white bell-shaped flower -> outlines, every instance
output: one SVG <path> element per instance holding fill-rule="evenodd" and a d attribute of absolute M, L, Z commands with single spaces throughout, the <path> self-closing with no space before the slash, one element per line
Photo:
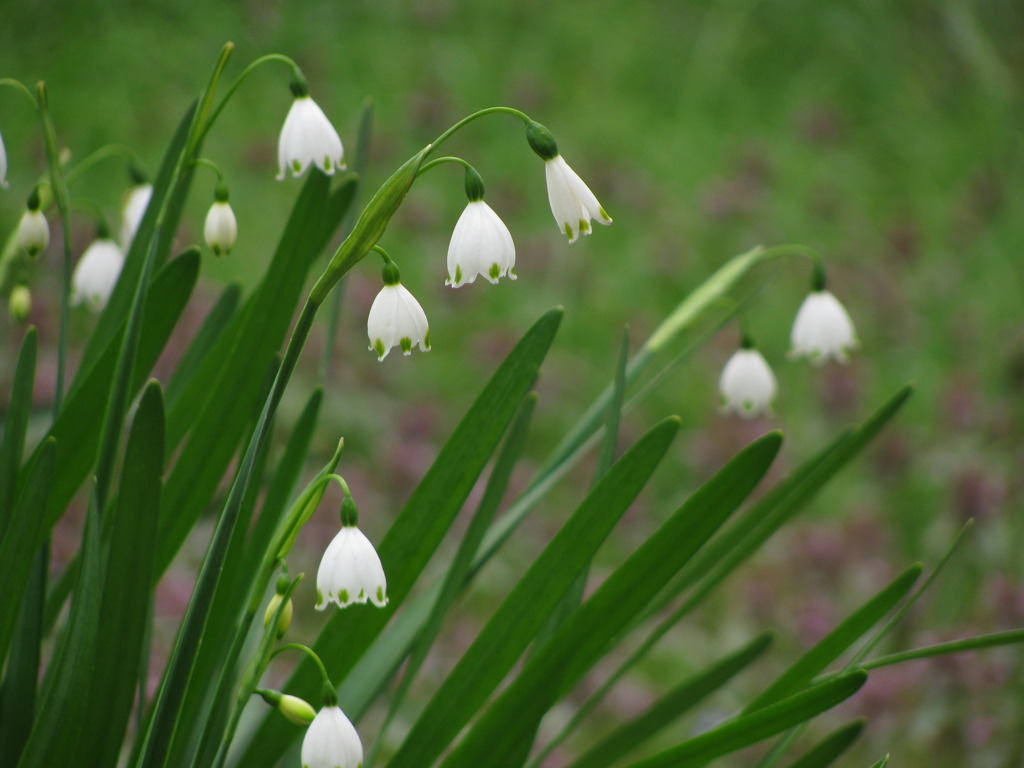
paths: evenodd
<path fill-rule="evenodd" d="M 153 190 L 152 184 L 144 183 L 138 183 L 126 195 L 121 217 L 120 241 L 125 251 L 129 249 L 150 201 Z"/>
<path fill-rule="evenodd" d="M 515 280 L 515 247 L 509 230 L 489 205 L 480 198 L 469 202 L 457 222 L 448 249 L 447 262 L 448 276 L 445 284 L 457 288 L 464 284 L 474 282 L 478 274 L 492 283 L 497 283 L 499 278 L 507 275 L 510 279 Z"/>
<path fill-rule="evenodd" d="M 76 265 L 72 277 L 71 303 L 75 305 L 84 303 L 91 309 L 98 312 L 105 306 L 115 286 L 124 262 L 124 255 L 120 247 L 108 236 L 101 236 L 88 247 Z"/>
<path fill-rule="evenodd" d="M 851 318 L 843 306 L 830 291 L 823 289 L 810 292 L 798 310 L 791 332 L 791 349 L 789 356 L 793 358 L 806 357 L 815 365 L 822 365 L 833 358 L 842 363 L 846 362 L 848 352 L 859 345 Z"/>
<path fill-rule="evenodd" d="M 204 236 L 207 244 L 216 256 L 228 255 L 236 244 L 238 230 L 236 218 L 230 205 L 225 191 L 224 198 L 215 200 L 207 214 L 204 225 Z"/>
<path fill-rule="evenodd" d="M 279 179 L 284 179 L 289 168 L 295 177 L 301 176 L 311 164 L 319 168 L 327 175 L 333 175 L 336 170 L 344 169 L 342 143 L 338 134 L 322 110 L 310 97 L 304 83 L 292 83 L 292 90 L 295 97 L 282 128 L 279 140 Z"/>
<path fill-rule="evenodd" d="M 382 564 L 372 544 L 356 525 L 344 525 L 327 547 L 317 572 L 317 610 L 324 610 L 329 602 L 334 602 L 342 608 L 354 603 L 365 603 L 369 600 L 380 608 L 387 604 L 386 579 Z"/>
<path fill-rule="evenodd" d="M 301 749 L 301 768 L 361 768 L 363 759 L 363 750 L 357 731 L 338 705 L 324 706 L 308 726 Z"/>
<path fill-rule="evenodd" d="M 589 188 L 561 156 L 561 154 L 545 162 L 548 197 L 552 213 L 561 230 L 566 234 L 570 243 L 575 242 L 580 234 L 588 235 L 592 232 L 591 223 L 592 219 L 596 219 L 599 223 L 606 225 L 611 224 L 612 220 Z"/>
<path fill-rule="evenodd" d="M 7 177 L 8 163 L 6 151 L 2 136 L 0 134 L 0 187 L 8 187 Z"/>
<path fill-rule="evenodd" d="M 722 409 L 724 413 L 733 412 L 745 418 L 751 418 L 771 412 L 771 404 L 777 390 L 776 379 L 770 367 L 760 352 L 753 348 L 745 346 L 734 353 L 727 362 L 722 371 L 719 382 L 719 388 L 722 400 Z"/>
<path fill-rule="evenodd" d="M 370 350 L 377 352 L 379 360 L 383 360 L 393 346 L 399 346 L 405 355 L 410 355 L 413 347 L 417 343 L 422 351 L 430 351 L 428 322 L 422 307 L 412 294 L 400 283 L 397 265 L 388 259 L 383 269 L 384 286 L 375 298 L 368 315 L 367 330 Z"/>
<path fill-rule="evenodd" d="M 31 257 L 35 257 L 46 248 L 49 242 L 49 229 L 47 221 L 44 215 L 39 209 L 30 207 L 26 209 L 19 222 L 18 231 L 18 238 L 19 246 Z"/>

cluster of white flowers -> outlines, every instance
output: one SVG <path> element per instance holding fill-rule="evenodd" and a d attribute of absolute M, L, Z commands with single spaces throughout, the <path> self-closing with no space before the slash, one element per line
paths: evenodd
<path fill-rule="evenodd" d="M 849 351 L 858 346 L 855 330 L 848 313 L 835 296 L 824 287 L 824 278 L 820 265 L 816 269 L 813 288 L 799 308 L 791 330 L 791 358 L 807 357 L 814 365 L 821 366 L 832 358 L 841 363 L 847 362 Z M 755 349 L 746 334 L 743 343 L 727 362 L 720 376 L 719 383 L 723 413 L 732 412 L 746 418 L 769 414 L 777 388 L 775 377 L 765 358 Z"/>

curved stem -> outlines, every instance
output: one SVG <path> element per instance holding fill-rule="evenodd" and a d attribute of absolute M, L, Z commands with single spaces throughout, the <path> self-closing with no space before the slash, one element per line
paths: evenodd
<path fill-rule="evenodd" d="M 0 86 L 9 86 L 19 91 L 28 98 L 34 108 L 38 107 L 37 106 L 36 100 L 31 91 L 22 83 L 20 81 L 13 78 L 0 78 Z"/>
<path fill-rule="evenodd" d="M 65 182 L 70 185 L 76 178 L 99 162 L 111 157 L 125 157 L 141 166 L 141 160 L 137 153 L 128 145 L 116 143 L 101 147 L 88 155 L 65 174 Z"/>
<path fill-rule="evenodd" d="M 806 257 L 816 262 L 821 262 L 821 255 L 816 249 L 799 244 L 780 244 L 782 245 L 773 246 L 763 250 L 761 256 L 761 260 L 768 260 L 787 255 Z"/>
<path fill-rule="evenodd" d="M 199 166 L 209 168 L 215 172 L 219 183 L 224 181 L 224 175 L 217 165 L 212 161 L 206 158 L 198 157 L 193 160 L 192 162 L 194 166 Z"/>
<path fill-rule="evenodd" d="M 59 330 L 58 353 L 53 412 L 54 421 L 59 414 L 63 403 L 64 386 L 69 328 L 71 277 L 71 244 L 70 205 L 68 192 L 60 161 L 55 130 L 49 109 L 45 84 L 41 81 L 37 84 L 38 110 L 42 126 L 51 186 L 58 210 L 62 228 L 63 262 L 61 282 L 61 312 Z"/>
<path fill-rule="evenodd" d="M 310 648 L 300 643 L 289 643 L 276 648 L 271 655 L 271 660 L 285 650 L 299 650 L 305 653 L 315 662 L 321 673 L 324 684 L 333 687 L 333 685 L 319 656 Z"/>
<path fill-rule="evenodd" d="M 445 131 L 435 140 L 427 151 L 425 156 L 429 154 L 436 149 L 455 133 L 470 123 L 481 117 L 492 114 L 500 113 L 513 115 L 521 120 L 527 125 L 531 122 L 531 118 L 522 111 L 510 107 L 500 106 L 495 106 L 480 110 L 469 115 L 456 123 Z"/>
<path fill-rule="evenodd" d="M 325 481 L 334 480 L 339 483 L 345 496 L 350 497 L 352 496 L 346 481 L 339 475 L 333 472 L 325 477 Z"/>
<path fill-rule="evenodd" d="M 461 158 L 454 156 L 443 156 L 430 161 L 422 165 L 417 173 L 417 179 L 428 171 L 435 167 L 445 163 L 456 163 L 471 171 L 476 172 L 476 169 L 466 161 Z"/>
<path fill-rule="evenodd" d="M 257 58 L 247 66 L 226 91 L 224 96 L 210 116 L 203 129 L 201 136 L 204 136 L 217 119 L 229 100 L 244 81 L 256 68 L 265 63 L 275 61 L 287 64 L 295 73 L 301 77 L 301 70 L 293 59 L 282 54 L 272 53 Z"/>

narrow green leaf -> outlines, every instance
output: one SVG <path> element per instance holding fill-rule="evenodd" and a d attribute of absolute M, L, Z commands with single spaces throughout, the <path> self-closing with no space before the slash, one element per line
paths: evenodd
<path fill-rule="evenodd" d="M 1024 629 L 1018 629 L 978 636 L 919 648 L 883 656 L 861 664 L 861 668 L 868 670 L 905 662 L 938 656 L 977 650 L 988 648 L 1024 643 Z"/>
<path fill-rule="evenodd" d="M 563 312 L 558 308 L 543 315 L 513 349 L 465 415 L 377 548 L 388 577 L 388 607 L 351 607 L 333 614 L 314 646 L 336 680 L 343 680 L 400 606 L 438 546 L 471 491 L 521 402 L 528 392 L 558 328 Z M 297 734 L 281 717 L 268 713 L 255 731 L 240 761 L 250 767 L 274 765 Z M 319 674 L 312 664 L 303 662 L 284 686 L 291 694 L 315 698 L 319 690 Z"/>
<path fill-rule="evenodd" d="M 526 742 L 546 711 L 584 676 L 622 637 L 624 629 L 651 600 L 660 585 L 670 578 L 715 532 L 752 491 L 770 467 L 781 445 L 781 434 L 771 433 L 752 443 L 705 483 L 653 534 L 599 586 L 592 596 L 558 629 L 472 727 L 468 734 L 443 763 L 444 768 L 461 768 L 486 762 L 500 766 Z M 603 480 L 594 490 L 610 491 Z"/>
<path fill-rule="evenodd" d="M 431 762 L 440 755 L 509 671 L 579 574 L 638 495 L 669 447 L 678 430 L 679 420 L 673 417 L 658 423 L 628 451 L 599 482 L 557 533 L 514 587 L 424 709 L 391 762 L 389 768 L 405 768 Z"/>
<path fill-rule="evenodd" d="M 43 635 L 43 611 L 46 583 L 50 563 L 48 542 L 37 551 L 22 598 L 0 694 L 0 765 L 16 765 L 31 729 L 36 707 L 37 684 L 42 655 L 41 650 Z"/>
<path fill-rule="evenodd" d="M 618 727 L 591 747 L 571 764 L 569 768 L 606 768 L 670 724 L 681 715 L 721 688 L 762 654 L 772 643 L 771 633 L 763 633 L 750 642 L 674 688 L 662 696 L 642 714 Z"/>
<path fill-rule="evenodd" d="M 855 720 L 832 732 L 792 764 L 789 768 L 826 768 L 841 756 L 859 737 L 865 724 L 865 720 Z"/>
<path fill-rule="evenodd" d="M 884 757 L 872 764 L 871 768 L 886 768 L 888 764 L 890 755 L 887 753 Z"/>
<path fill-rule="evenodd" d="M 718 757 L 732 753 L 806 721 L 846 700 L 858 691 L 867 679 L 867 673 L 855 672 L 818 685 L 752 713 L 735 718 L 720 726 L 646 759 L 630 764 L 630 768 L 692 768 Z"/>
<path fill-rule="evenodd" d="M 62 412 L 49 432 L 61 446 L 46 514 L 47 530 L 59 519 L 94 464 L 98 450 L 100 427 L 111 387 L 110 374 L 116 364 L 121 338 L 113 338 L 89 370 L 79 376 L 81 384 L 68 393 Z M 199 256 L 197 251 L 189 250 L 165 266 L 150 284 L 140 337 L 135 367 L 129 392 L 134 393 L 140 389 L 164 347 L 190 296 L 198 276 Z M 47 615 L 52 614 L 48 604 Z"/>
<path fill-rule="evenodd" d="M 180 359 L 168 384 L 165 398 L 170 411 L 186 384 L 195 373 L 203 360 L 207 358 L 215 344 L 222 336 L 235 315 L 241 294 L 240 286 L 236 283 L 231 283 L 222 291 L 220 296 L 207 315 L 184 355 Z"/>
<path fill-rule="evenodd" d="M 851 614 L 795 662 L 774 682 L 744 708 L 744 713 L 748 713 L 772 703 L 798 690 L 823 670 L 866 633 L 904 598 L 920 575 L 922 567 L 919 563 L 907 569 L 876 595 Z"/>
<path fill-rule="evenodd" d="M 37 330 L 31 326 L 25 333 L 18 356 L 10 396 L 5 413 L 3 439 L 0 445 L 0 540 L 6 531 L 15 500 L 17 481 L 22 459 L 28 422 L 31 412 L 37 353 Z"/>
<path fill-rule="evenodd" d="M 781 483 L 770 491 L 691 560 L 669 584 L 647 612 L 648 617 L 661 610 L 686 588 L 696 585 L 689 597 L 660 623 L 641 644 L 589 698 L 548 746 L 559 743 L 567 737 L 602 699 L 611 688 L 638 661 L 645 656 L 670 629 L 702 602 L 714 589 L 757 551 L 759 547 L 805 506 L 836 473 L 859 453 L 900 409 L 911 393 L 911 387 L 904 387 L 855 431 L 842 433 L 820 452 L 802 464 Z"/>
<path fill-rule="evenodd" d="M 88 708 L 102 705 L 96 698 L 104 695 L 104 689 L 92 689 L 88 687 L 96 654 L 96 646 L 104 577 L 104 566 L 100 532 L 101 522 L 94 492 L 90 497 L 81 549 L 82 565 L 78 570 L 69 618 L 47 670 L 43 685 L 43 693 L 38 711 L 19 763 L 19 768 L 50 768 L 57 765 L 74 765 L 77 761 L 78 745 Z"/>
<path fill-rule="evenodd" d="M 51 489 L 55 460 L 55 439 L 46 438 L 24 472 L 25 480 L 16 498 L 10 523 L 0 545 L 0 584 L 4 585 L 7 596 L 4 610 L 0 611 L 0 660 L 6 659 L 25 587 L 28 582 L 32 562 L 38 550 L 44 527 L 44 518 L 38 511 L 44 507 Z"/>
<path fill-rule="evenodd" d="M 116 765 L 131 711 L 139 665 L 143 655 L 151 596 L 153 560 L 163 467 L 164 410 L 160 385 L 153 380 L 144 391 L 129 435 L 116 503 L 111 514 L 105 582 L 100 616 L 97 652 L 94 658 L 91 682 L 86 690 L 103 691 L 102 705 L 86 709 L 78 759 L 96 767 Z"/>
<path fill-rule="evenodd" d="M 413 650 L 400 685 L 392 699 L 385 721 L 379 732 L 376 744 L 380 744 L 387 727 L 404 700 L 405 696 L 441 629 L 445 617 L 463 589 L 475 554 L 505 493 L 513 470 L 523 450 L 537 399 L 533 392 L 523 400 L 509 430 L 489 478 L 484 494 L 453 559 L 426 622 L 416 637 Z M 366 762 L 372 766 L 376 751 L 376 745 Z"/>

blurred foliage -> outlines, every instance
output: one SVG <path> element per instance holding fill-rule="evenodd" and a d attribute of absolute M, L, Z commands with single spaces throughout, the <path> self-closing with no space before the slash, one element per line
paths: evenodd
<path fill-rule="evenodd" d="M 58 135 L 79 157 L 112 140 L 133 146 L 152 172 L 182 108 L 198 92 L 223 41 L 237 44 L 230 75 L 258 55 L 278 50 L 298 60 L 317 99 L 351 147 L 361 101 L 372 96 L 377 115 L 368 183 L 373 188 L 400 162 L 469 110 L 501 103 L 522 108 L 553 130 L 564 155 L 596 192 L 616 223 L 569 248 L 559 241 L 547 208 L 541 171 L 514 121 L 495 117 L 466 131 L 449 147 L 482 171 L 491 204 L 511 228 L 517 245 L 519 281 L 449 290 L 443 286 L 446 241 L 464 203 L 459 173 L 441 168 L 420 182 L 383 241 L 431 318 L 432 353 L 380 365 L 364 350 L 365 314 L 379 283 L 375 267 L 365 266 L 349 279 L 320 440 L 347 436 L 355 491 L 367 509 L 396 509 L 465 405 L 466 377 L 491 370 L 534 317 L 557 302 L 568 309 L 562 334 L 539 382 L 538 442 L 558 434 L 611 378 L 622 324 L 638 345 L 679 299 L 729 257 L 757 243 L 801 242 L 824 253 L 831 286 L 853 315 L 864 347 L 849 366 L 814 370 L 784 360 L 789 324 L 806 289 L 810 265 L 796 259 L 782 265 L 748 308 L 751 327 L 781 381 L 774 423 L 789 435 L 782 466 L 796 464 L 837 425 L 861 417 L 907 380 L 919 385 L 908 411 L 867 458 L 827 489 L 807 525 L 767 549 L 736 603 L 706 610 L 704 627 L 681 631 L 677 644 L 715 645 L 741 622 L 790 628 L 798 645 L 820 635 L 818 614 L 840 614 L 828 602 L 850 606 L 910 558 L 936 558 L 967 516 L 980 520 L 975 537 L 930 600 L 931 627 L 990 631 L 1024 621 L 1024 505 L 1024 322 L 1024 113 L 1024 6 L 1011 0 L 612 2 L 571 3 L 440 0 L 317 2 L 38 2 L 6 3 L 0 28 L 0 75 L 48 83 Z M 206 144 L 205 155 L 225 169 L 240 227 L 239 245 L 228 259 L 203 258 L 208 284 L 237 280 L 251 288 L 283 225 L 297 182 L 275 182 L 277 133 L 290 101 L 285 68 L 268 66 L 246 81 Z M 881 720 L 868 726 L 868 747 L 913 741 L 933 765 L 994 765 L 1021 747 L 1020 665 L 995 653 L 967 661 L 998 681 L 939 664 L 930 690 L 920 681 L 873 706 L 918 709 L 921 720 L 906 733 L 887 733 Z M 763 427 L 717 416 L 717 373 L 735 345 L 739 331 L 729 327 L 693 357 L 624 426 L 635 433 L 666 412 L 682 415 L 685 434 L 672 484 L 662 479 L 661 492 L 672 503 Z M 0 91 L 0 125 L 9 157 L 11 188 L 0 195 L 0 229 L 15 227 L 25 193 L 45 165 L 36 123 L 18 96 Z M 113 220 L 128 182 L 121 163 L 112 159 L 93 170 L 71 193 L 92 197 Z M 34 266 L 33 291 L 43 347 L 54 343 L 55 257 Z M 197 242 L 216 179 L 200 170 L 181 244 Z M 0 335 L 0 392 L 7 389 L 18 337 L 7 328 Z M 78 252 L 93 234 L 86 207 L 75 220 Z M 316 376 L 316 339 L 303 363 Z M 524 563 L 536 542 L 523 541 Z"/>

